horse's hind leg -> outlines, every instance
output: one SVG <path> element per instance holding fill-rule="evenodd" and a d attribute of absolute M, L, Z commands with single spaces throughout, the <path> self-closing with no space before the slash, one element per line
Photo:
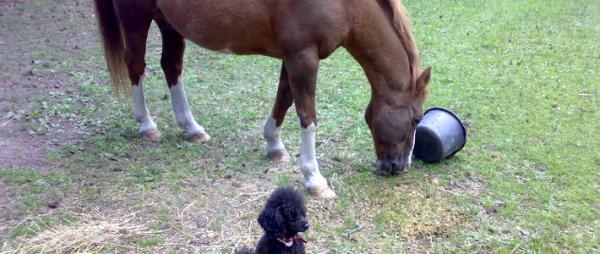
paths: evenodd
<path fill-rule="evenodd" d="M 146 65 L 144 60 L 146 48 L 146 42 L 150 25 L 152 20 L 150 15 L 145 15 L 141 13 L 132 12 L 122 14 L 121 16 L 128 18 L 121 19 L 124 31 L 126 47 L 126 62 L 129 74 L 132 84 L 132 93 L 134 105 L 134 113 L 137 120 L 140 124 L 139 132 L 142 136 L 154 141 L 160 140 L 160 133 L 150 115 L 145 103 L 143 86 L 142 85 L 142 80 Z M 127 8 L 122 8 L 121 11 L 127 11 Z"/>
<path fill-rule="evenodd" d="M 290 89 L 288 75 L 284 65 L 282 65 L 279 83 L 275 101 L 271 115 L 266 122 L 263 129 L 263 136 L 267 143 L 266 149 L 268 158 L 272 159 L 285 161 L 289 160 L 289 155 L 281 139 L 281 129 L 287 111 L 294 101 Z"/>
<path fill-rule="evenodd" d="M 321 175 L 316 158 L 315 149 L 316 127 L 316 84 L 319 59 L 317 49 L 311 47 L 286 56 L 284 60 L 286 69 L 289 76 L 290 86 L 296 108 L 297 113 L 300 119 L 301 131 L 301 150 L 300 157 L 301 169 L 306 179 L 305 187 L 310 191 L 313 196 L 324 198 L 330 198 L 335 197 L 335 193 L 330 189 L 325 178 Z"/>
<path fill-rule="evenodd" d="M 159 27 L 162 37 L 162 48 L 161 65 L 165 74 L 173 108 L 175 118 L 177 123 L 186 133 L 187 138 L 194 142 L 200 142 L 207 141 L 211 138 L 205 131 L 203 127 L 198 124 L 195 120 L 190 109 L 184 87 L 182 74 L 183 66 L 183 57 L 185 46 L 184 38 L 165 21 L 161 16 L 155 19 Z"/>

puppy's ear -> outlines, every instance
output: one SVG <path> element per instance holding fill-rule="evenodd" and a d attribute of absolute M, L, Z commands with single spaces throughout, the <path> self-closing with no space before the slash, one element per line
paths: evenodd
<path fill-rule="evenodd" d="M 258 218 L 258 222 L 265 231 L 268 234 L 272 235 L 276 237 L 284 237 L 285 235 L 284 219 L 278 207 L 267 206 L 261 213 Z"/>

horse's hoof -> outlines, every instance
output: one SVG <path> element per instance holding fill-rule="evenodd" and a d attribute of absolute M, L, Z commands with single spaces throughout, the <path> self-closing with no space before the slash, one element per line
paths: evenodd
<path fill-rule="evenodd" d="M 316 198 L 323 199 L 328 199 L 335 198 L 336 196 L 335 192 L 329 188 L 330 187 L 326 185 L 324 186 L 319 186 L 311 188 L 308 189 L 312 196 Z"/>
<path fill-rule="evenodd" d="M 290 160 L 290 157 L 288 152 L 284 149 L 285 150 L 276 150 L 268 152 L 267 153 L 267 157 L 269 160 L 273 160 L 286 162 Z"/>
<path fill-rule="evenodd" d="M 190 142 L 197 143 L 205 142 L 209 141 L 211 137 L 206 133 L 204 132 L 198 132 L 196 133 L 188 134 L 187 138 Z"/>
<path fill-rule="evenodd" d="M 150 129 L 152 130 L 147 130 L 140 133 L 142 137 L 147 139 L 153 142 L 159 142 L 161 138 L 161 132 L 156 129 Z"/>

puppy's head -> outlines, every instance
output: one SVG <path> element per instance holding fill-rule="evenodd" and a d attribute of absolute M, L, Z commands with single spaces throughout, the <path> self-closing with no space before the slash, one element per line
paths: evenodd
<path fill-rule="evenodd" d="M 301 194 L 290 187 L 276 189 L 267 201 L 265 207 L 259 216 L 258 222 L 265 231 L 266 233 L 278 238 L 285 237 L 290 237 L 295 235 L 299 232 L 305 231 L 309 228 L 309 224 L 306 215 L 305 201 Z"/>

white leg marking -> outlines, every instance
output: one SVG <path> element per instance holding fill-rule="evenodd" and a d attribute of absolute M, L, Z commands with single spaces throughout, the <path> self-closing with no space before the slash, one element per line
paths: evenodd
<path fill-rule="evenodd" d="M 140 124 L 140 128 L 139 133 L 145 133 L 149 131 L 157 130 L 157 126 L 149 115 L 149 111 L 146 106 L 144 96 L 144 92 L 141 79 L 138 85 L 133 85 L 132 89 L 133 95 L 134 108 L 134 112 L 136 119 Z"/>
<path fill-rule="evenodd" d="M 327 180 L 321 175 L 316 158 L 315 151 L 315 145 L 316 127 L 314 123 L 301 131 L 301 150 L 300 157 L 301 169 L 306 179 L 305 187 L 310 191 L 313 196 L 320 198 L 333 198 L 337 195 L 329 187 L 327 184 Z"/>
<path fill-rule="evenodd" d="M 316 158 L 315 151 L 315 145 L 316 127 L 313 123 L 306 128 L 301 130 L 301 150 L 300 157 L 301 169 L 307 181 L 305 184 L 305 187 L 310 189 L 327 186 L 327 180 L 321 175 Z"/>
<path fill-rule="evenodd" d="M 416 136 L 416 129 L 415 132 L 413 134 L 413 141 L 412 146 L 410 152 L 406 161 L 407 161 L 407 166 L 411 165 L 412 161 L 412 157 L 415 145 L 416 139 L 415 140 Z"/>
<path fill-rule="evenodd" d="M 197 135 L 204 135 L 208 136 L 205 131 L 203 127 L 198 124 L 195 120 L 191 112 L 187 99 L 182 79 L 182 75 L 180 75 L 176 84 L 170 87 L 169 91 L 176 121 L 180 127 L 185 130 L 188 136 Z"/>
<path fill-rule="evenodd" d="M 267 143 L 266 149 L 268 153 L 279 151 L 286 151 L 285 147 L 281 139 L 281 132 L 282 128 L 276 126 L 276 121 L 271 115 L 266 122 L 263 129 L 263 136 Z"/>

